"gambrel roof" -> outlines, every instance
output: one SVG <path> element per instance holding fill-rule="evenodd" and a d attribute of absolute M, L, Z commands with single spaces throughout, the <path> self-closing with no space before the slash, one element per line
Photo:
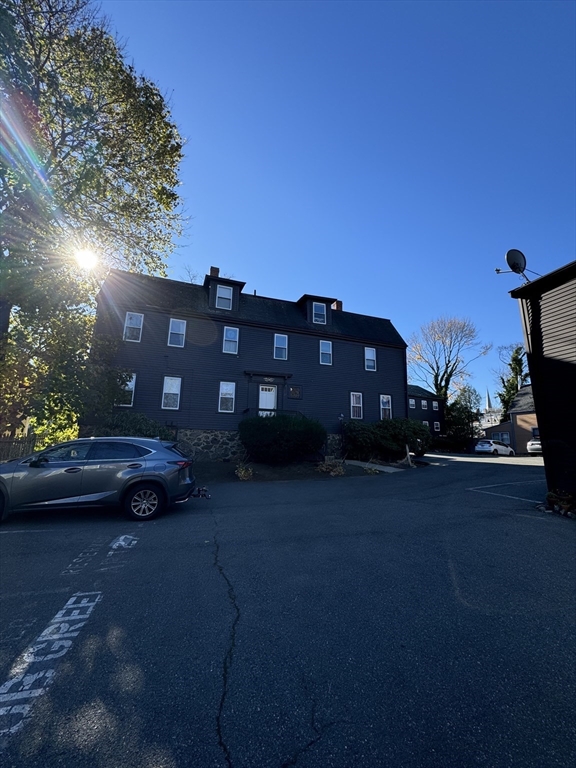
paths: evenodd
<path fill-rule="evenodd" d="M 295 302 L 247 294 L 240 292 L 238 310 L 232 311 L 209 307 L 208 289 L 200 285 L 113 269 L 101 288 L 99 299 L 127 310 L 143 311 L 147 308 L 177 316 L 211 317 L 228 323 L 234 322 L 286 331 L 299 331 L 329 338 L 339 337 L 365 342 L 405 348 L 406 344 L 390 320 L 333 309 L 331 315 L 332 321 L 327 325 L 320 325 L 309 322 L 300 300 Z M 233 281 L 219 279 L 227 284 Z"/>

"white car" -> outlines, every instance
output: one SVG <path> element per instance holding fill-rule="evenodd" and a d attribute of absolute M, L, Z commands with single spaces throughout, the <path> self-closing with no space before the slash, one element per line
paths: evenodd
<path fill-rule="evenodd" d="M 541 440 L 538 436 L 528 441 L 527 446 L 527 450 L 528 454 L 542 454 L 542 449 Z"/>
<path fill-rule="evenodd" d="M 515 454 L 514 450 L 508 445 L 501 441 L 488 439 L 480 439 L 475 447 L 475 452 L 479 454 L 501 455 L 514 456 Z"/>

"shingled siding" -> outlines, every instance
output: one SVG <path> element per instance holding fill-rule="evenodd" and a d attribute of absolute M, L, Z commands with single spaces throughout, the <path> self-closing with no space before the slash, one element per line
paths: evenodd
<path fill-rule="evenodd" d="M 113 273 L 99 296 L 96 332 L 122 339 L 126 311 L 144 314 L 141 342 L 120 341 L 117 358 L 118 364 L 136 374 L 133 408 L 162 423 L 189 430 L 236 431 L 241 418 L 258 413 L 259 384 L 275 385 L 277 389 L 277 410 L 298 412 L 321 421 L 329 433 L 336 434 L 340 431 L 339 414 L 350 420 L 350 392 L 362 392 L 364 421 L 376 421 L 380 418 L 379 399 L 380 394 L 392 395 L 393 417 L 407 417 L 405 344 L 389 320 L 335 310 L 331 312 L 332 321 L 324 326 L 307 322 L 305 304 L 240 294 L 240 310 L 228 312 L 208 308 L 208 293 L 203 287 L 143 276 Z M 163 376 L 182 378 L 179 410 L 161 409 Z M 219 382 L 235 382 L 236 396 L 234 413 L 219 413 Z M 182 349 L 167 345 L 170 317 L 187 321 L 185 345 Z M 224 326 L 239 328 L 239 354 L 222 352 Z M 273 357 L 275 332 L 288 335 L 288 360 L 280 360 Z M 332 341 L 333 365 L 320 365 L 319 343 L 321 339 Z M 377 372 L 365 370 L 364 350 L 366 346 L 377 349 Z M 288 398 L 289 386 L 301 387 L 302 399 Z"/>

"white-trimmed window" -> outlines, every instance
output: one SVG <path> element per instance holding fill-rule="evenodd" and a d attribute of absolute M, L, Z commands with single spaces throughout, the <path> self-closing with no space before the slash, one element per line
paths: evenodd
<path fill-rule="evenodd" d="M 415 409 L 416 405 L 416 402 L 415 398 L 409 398 L 409 408 Z"/>
<path fill-rule="evenodd" d="M 164 378 L 162 400 L 162 409 L 169 409 L 178 410 L 180 402 L 181 381 L 181 377 L 173 377 L 165 376 Z"/>
<path fill-rule="evenodd" d="M 320 348 L 320 363 L 323 365 L 332 365 L 332 341 L 326 341 L 322 340 L 319 342 Z"/>
<path fill-rule="evenodd" d="M 437 411 L 439 410 L 439 406 L 438 401 L 432 401 L 432 406 L 433 410 Z"/>
<path fill-rule="evenodd" d="M 136 342 L 140 342 L 142 333 L 144 315 L 139 313 L 126 312 L 123 337 L 124 341 Z"/>
<path fill-rule="evenodd" d="M 288 356 L 288 336 L 283 334 L 274 334 L 274 359 L 287 360 Z"/>
<path fill-rule="evenodd" d="M 234 354 L 238 354 L 239 338 L 239 329 L 232 327 L 224 327 L 223 342 L 223 347 L 222 351 L 225 353 Z"/>
<path fill-rule="evenodd" d="M 115 404 L 121 407 L 132 407 L 134 398 L 135 383 L 136 379 L 136 374 L 132 374 L 131 378 L 125 383 L 122 389 L 119 399 Z"/>
<path fill-rule="evenodd" d="M 186 321 L 172 318 L 171 317 L 170 322 L 168 340 L 168 346 L 179 347 L 184 347 L 186 331 Z"/>
<path fill-rule="evenodd" d="M 425 420 L 422 423 L 427 427 L 429 427 L 429 422 Z"/>
<path fill-rule="evenodd" d="M 233 291 L 232 287 L 221 285 L 217 285 L 216 296 L 216 307 L 222 309 L 231 310 L 232 308 Z"/>
<path fill-rule="evenodd" d="M 377 371 L 376 364 L 376 349 L 374 348 L 365 347 L 365 369 L 369 371 Z"/>
<path fill-rule="evenodd" d="M 313 322 L 320 324 L 326 324 L 326 305 L 322 303 L 317 302 L 313 302 Z"/>
<path fill-rule="evenodd" d="M 440 432 L 440 422 L 434 422 L 434 431 Z"/>
<path fill-rule="evenodd" d="M 236 384 L 233 382 L 220 382 L 219 400 L 219 404 L 218 408 L 219 412 L 232 413 L 234 412 L 235 402 L 235 390 Z"/>
<path fill-rule="evenodd" d="M 356 392 L 351 392 L 350 398 L 351 412 L 351 419 L 363 419 L 362 393 Z"/>
<path fill-rule="evenodd" d="M 380 419 L 392 419 L 392 404 L 390 395 L 380 395 Z"/>
<path fill-rule="evenodd" d="M 422 409 L 426 409 L 428 408 L 428 404 L 427 400 L 422 399 L 421 402 L 421 407 Z"/>

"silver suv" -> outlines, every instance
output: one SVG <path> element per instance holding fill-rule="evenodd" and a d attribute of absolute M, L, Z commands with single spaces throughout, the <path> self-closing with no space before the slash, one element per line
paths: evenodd
<path fill-rule="evenodd" d="M 195 491 L 195 478 L 192 472 L 193 460 L 179 451 L 175 443 L 136 437 L 103 437 L 76 440 L 60 444 L 27 457 L 16 459 L 0 464 L 0 521 L 12 511 L 68 507 L 122 505 L 129 518 L 141 521 L 153 519 L 171 503 L 186 501 Z"/>

